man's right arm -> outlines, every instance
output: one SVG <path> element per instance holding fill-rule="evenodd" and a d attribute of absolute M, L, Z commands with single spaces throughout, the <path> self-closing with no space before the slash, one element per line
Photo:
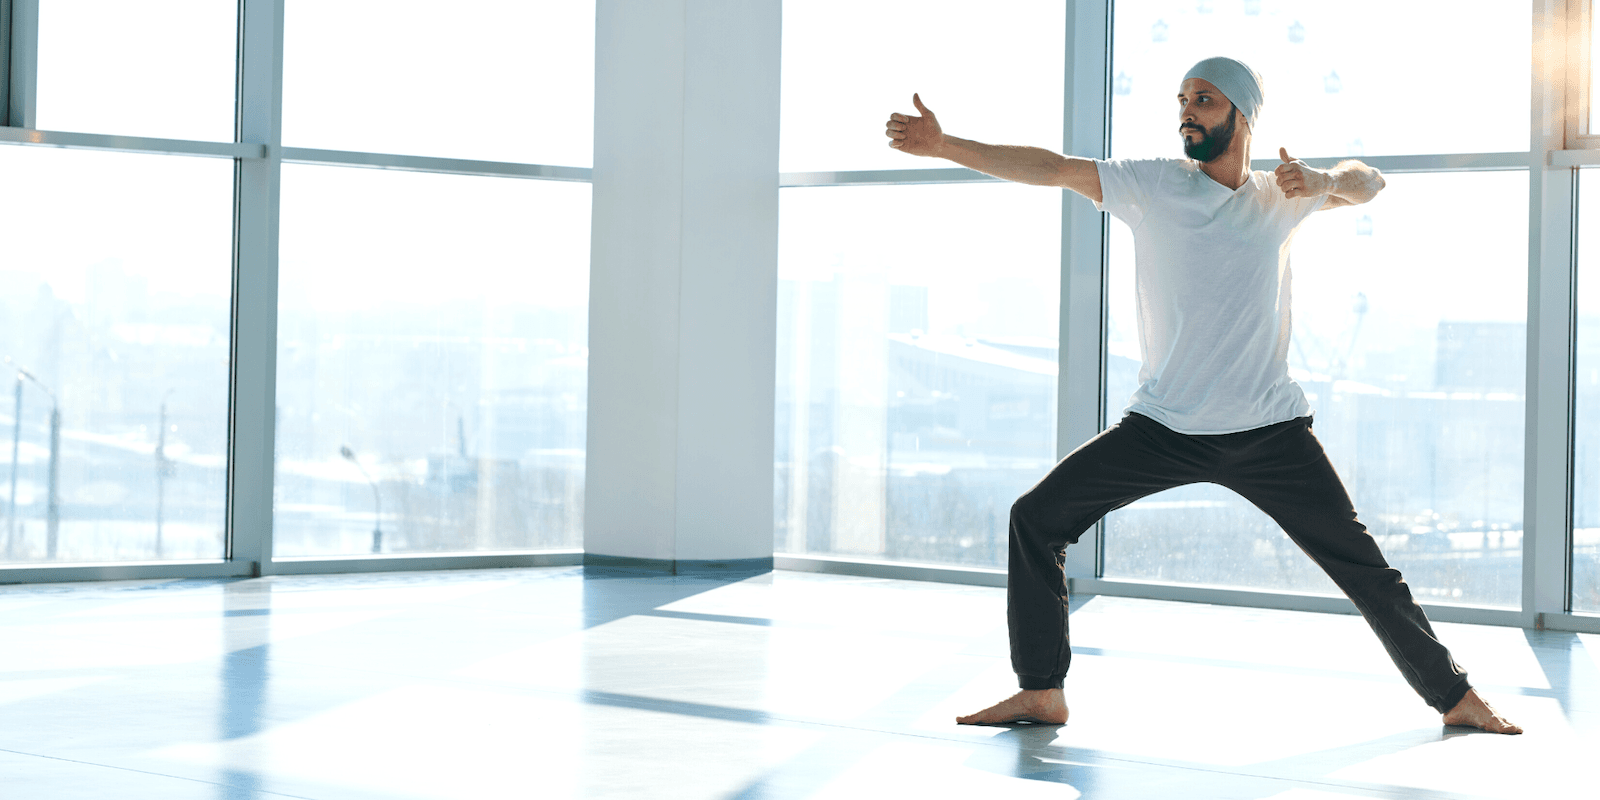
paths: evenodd
<path fill-rule="evenodd" d="M 886 130 L 890 146 L 913 155 L 944 158 L 966 167 L 1006 180 L 1032 185 L 1055 186 L 1070 189 L 1098 203 L 1103 199 L 1096 161 L 1089 159 L 1065 156 L 1037 147 L 990 145 L 944 134 L 934 114 L 914 94 L 913 103 L 923 116 L 913 117 L 897 113 L 891 115 Z"/>

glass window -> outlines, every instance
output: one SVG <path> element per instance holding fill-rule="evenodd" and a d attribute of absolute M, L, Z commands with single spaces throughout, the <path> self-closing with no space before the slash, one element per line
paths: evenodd
<path fill-rule="evenodd" d="M 1312 402 L 1316 431 L 1356 503 L 1356 511 L 1423 601 L 1516 607 L 1521 599 L 1528 177 L 1519 172 L 1389 175 L 1387 190 L 1369 205 L 1319 212 L 1302 225 L 1293 244 L 1294 331 L 1289 368 Z M 1193 485 L 1156 495 L 1107 517 L 1105 572 L 1111 577 L 1333 593 L 1337 590 L 1266 516 L 1232 493 L 1213 485 Z M 1124 224 L 1112 222 L 1107 408 L 1117 418 L 1136 387 L 1139 354 L 1132 294 L 1132 240 Z"/>
<path fill-rule="evenodd" d="M 592 0 L 454 0 L 446 10 L 437 2 L 417 0 L 291 0 L 285 10 L 284 143 L 289 146 L 577 166 L 592 165 L 595 6 Z"/>
<path fill-rule="evenodd" d="M 1115 5 L 1113 83 L 1113 153 L 1118 157 L 1181 157 L 1175 96 L 1184 73 L 1199 60 L 1221 54 L 1241 59 L 1262 75 L 1266 95 L 1259 127 L 1254 136 L 1254 158 L 1274 158 L 1280 146 L 1299 158 L 1528 150 L 1532 11 L 1528 0 L 1473 4 L 1460 13 L 1438 14 L 1436 5 L 1372 0 L 1331 3 L 1311 0 L 1149 0 Z M 1486 108 L 1473 104 L 1492 97 Z"/>
<path fill-rule="evenodd" d="M 6 256 L 0 264 L 0 408 L 4 443 L 0 447 L 0 563 L 147 561 L 165 559 L 220 559 L 224 556 L 230 336 L 232 161 L 25 147 L 0 147 L 0 168 L 12 199 L 0 221 Z"/>
<path fill-rule="evenodd" d="M 1055 441 L 1061 192 L 1003 184 L 789 188 L 781 191 L 776 466 L 776 551 L 794 554 L 815 553 L 874 559 L 999 567 L 1005 564 L 1010 504 L 1054 464 Z"/>
<path fill-rule="evenodd" d="M 915 91 L 951 134 L 992 143 L 1032 145 L 1059 151 L 1063 141 L 1063 107 L 1065 4 L 1054 0 L 989 0 L 978 15 L 965 0 L 809 0 L 784 3 L 780 171 L 949 168 L 949 161 L 909 156 L 890 148 L 883 128 L 890 112 L 916 113 L 911 98 Z"/>
<path fill-rule="evenodd" d="M 222 141 L 234 139 L 237 3 L 212 0 L 158 0 L 154 2 L 128 2 L 124 0 L 43 0 L 39 3 L 37 125 L 41 129 Z"/>
<path fill-rule="evenodd" d="M 274 547 L 278 557 L 356 554 L 521 550 L 577 547 L 581 542 L 587 372 L 587 311 L 590 189 L 588 184 L 289 165 L 283 169 L 279 319 L 277 462 Z"/>
<path fill-rule="evenodd" d="M 1600 612 L 1600 244 L 1600 203 L 1591 199 L 1600 193 L 1589 194 L 1600 185 L 1595 169 L 1580 170 L 1579 236 L 1577 288 L 1577 350 L 1575 364 L 1574 472 L 1572 581 L 1573 585 L 1572 608 L 1577 611 Z"/>

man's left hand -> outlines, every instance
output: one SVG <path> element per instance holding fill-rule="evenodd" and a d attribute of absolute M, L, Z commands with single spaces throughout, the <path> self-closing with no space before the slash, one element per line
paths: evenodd
<path fill-rule="evenodd" d="M 1332 180 L 1328 173 L 1310 167 L 1302 161 L 1292 158 L 1285 149 L 1280 147 L 1280 157 L 1283 162 L 1275 170 L 1277 184 L 1288 198 L 1321 196 L 1329 193 L 1332 186 Z"/>

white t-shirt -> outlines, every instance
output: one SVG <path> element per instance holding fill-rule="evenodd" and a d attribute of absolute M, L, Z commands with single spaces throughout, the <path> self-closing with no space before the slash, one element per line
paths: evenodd
<path fill-rule="evenodd" d="M 1304 416 L 1311 412 L 1303 391 L 1288 375 L 1291 317 L 1290 241 L 1300 222 L 1323 205 L 1326 197 L 1285 199 L 1271 172 L 1257 171 L 1236 191 L 1211 180 L 1193 160 L 1162 159 L 1097 163 L 1103 198 L 1096 206 L 1131 226 L 1135 242 L 1137 316 L 1142 357 L 1140 384 L 1127 408 L 1185 434 L 1220 434 L 1248 430 Z"/>

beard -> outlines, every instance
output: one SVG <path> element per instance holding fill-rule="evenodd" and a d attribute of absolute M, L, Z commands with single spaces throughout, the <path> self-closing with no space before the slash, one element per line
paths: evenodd
<path fill-rule="evenodd" d="M 1186 156 L 1202 163 L 1208 163 L 1221 156 L 1229 147 L 1236 133 L 1237 108 L 1230 109 L 1227 125 L 1213 132 L 1193 123 L 1184 127 L 1184 131 L 1195 131 L 1198 135 L 1194 141 L 1184 138 L 1184 151 Z"/>

